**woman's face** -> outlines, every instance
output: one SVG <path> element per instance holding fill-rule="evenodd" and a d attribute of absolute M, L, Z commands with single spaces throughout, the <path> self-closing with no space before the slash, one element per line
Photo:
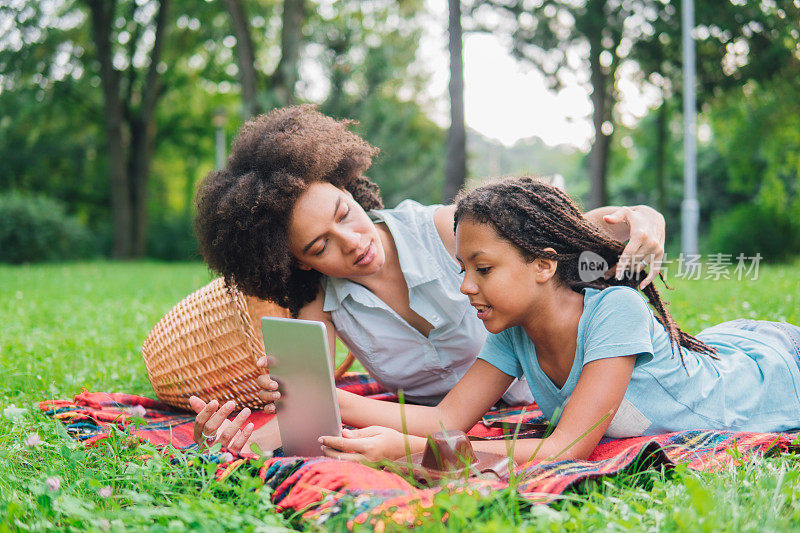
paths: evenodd
<path fill-rule="evenodd" d="M 288 234 L 290 250 L 302 269 L 312 269 L 330 277 L 347 278 L 366 276 L 375 273 L 383 266 L 385 259 L 384 249 L 377 228 L 360 205 L 354 200 L 350 193 L 324 181 L 310 185 L 297 201 L 290 216 Z"/>

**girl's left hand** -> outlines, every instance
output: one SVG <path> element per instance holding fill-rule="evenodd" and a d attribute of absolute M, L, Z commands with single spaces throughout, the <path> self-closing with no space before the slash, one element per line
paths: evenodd
<path fill-rule="evenodd" d="M 339 459 L 353 461 L 368 461 L 375 462 L 384 459 L 394 459 L 405 455 L 405 440 L 415 438 L 410 436 L 406 436 L 396 430 L 379 426 L 372 426 L 361 429 L 350 430 L 346 429 L 342 430 L 343 437 L 325 436 L 319 438 L 324 454 L 329 457 Z"/>

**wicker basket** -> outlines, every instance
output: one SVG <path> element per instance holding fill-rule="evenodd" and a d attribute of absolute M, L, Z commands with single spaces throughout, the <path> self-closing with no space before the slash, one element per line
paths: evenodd
<path fill-rule="evenodd" d="M 289 317 L 288 311 L 274 304 L 247 297 L 237 290 L 226 288 L 223 278 L 218 278 L 185 298 L 155 325 L 143 343 L 142 353 L 150 381 L 159 399 L 172 406 L 189 409 L 188 396 L 196 395 L 207 401 L 217 399 L 222 403 L 233 398 L 239 407 L 260 408 L 265 403 L 258 398 L 255 378 L 263 372 L 255 364 L 264 351 L 260 322 L 260 316 Z"/>

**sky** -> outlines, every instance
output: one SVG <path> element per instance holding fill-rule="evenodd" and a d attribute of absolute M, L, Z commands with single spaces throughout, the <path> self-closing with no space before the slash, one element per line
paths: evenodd
<path fill-rule="evenodd" d="M 557 92 L 547 89 L 543 75 L 532 67 L 513 58 L 507 46 L 496 36 L 488 34 L 464 34 L 465 120 L 468 127 L 510 146 L 521 139 L 537 136 L 550 145 L 566 144 L 588 151 L 593 134 L 591 119 L 592 108 L 587 90 L 576 83 Z M 431 118 L 444 127 L 449 126 L 449 101 L 447 93 L 449 78 L 449 66 L 447 24 L 447 2 L 443 0 L 428 0 L 426 4 L 431 15 L 425 27 L 425 34 L 420 44 L 418 59 L 431 73 L 429 95 L 435 103 Z M 626 110 L 622 121 L 630 125 L 636 118 L 644 115 L 654 95 L 640 93 L 633 83 L 621 85 Z"/>

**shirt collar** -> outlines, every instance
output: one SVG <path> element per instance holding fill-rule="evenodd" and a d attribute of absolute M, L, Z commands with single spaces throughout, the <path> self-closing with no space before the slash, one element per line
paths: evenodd
<path fill-rule="evenodd" d="M 419 227 L 405 225 L 389 210 L 375 210 L 370 213 L 373 220 L 385 222 L 394 240 L 400 265 L 402 271 L 409 289 L 440 278 L 443 274 L 441 268 L 430 256 L 419 235 Z M 397 235 L 403 235 L 400 239 L 396 238 Z"/>

